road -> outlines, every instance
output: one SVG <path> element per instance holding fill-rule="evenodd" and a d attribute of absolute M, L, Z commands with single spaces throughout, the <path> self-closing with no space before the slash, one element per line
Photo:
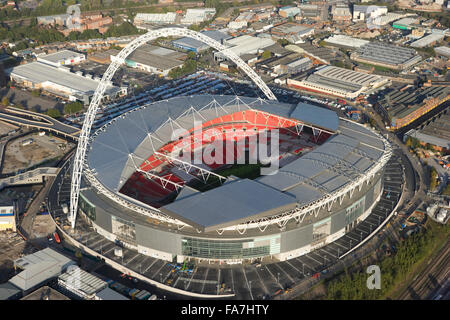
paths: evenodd
<path fill-rule="evenodd" d="M 0 108 L 0 120 L 17 125 L 36 128 L 51 131 L 58 134 L 62 135 L 65 137 L 70 137 L 76 139 L 79 133 L 80 129 L 63 123 L 44 114 L 37 113 L 27 110 L 26 109 L 26 114 L 23 110 L 14 108 Z"/>
<path fill-rule="evenodd" d="M 20 227 L 23 234 L 27 239 L 32 239 L 32 228 L 35 217 L 46 197 L 54 181 L 55 177 L 48 177 L 43 188 L 39 192 L 31 204 L 28 209 L 24 214 Z"/>

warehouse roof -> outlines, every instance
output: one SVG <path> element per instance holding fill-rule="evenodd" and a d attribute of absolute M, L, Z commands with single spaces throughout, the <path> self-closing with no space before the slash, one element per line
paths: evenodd
<path fill-rule="evenodd" d="M 41 56 L 37 57 L 41 60 L 45 60 L 53 63 L 57 63 L 61 61 L 62 60 L 72 59 L 78 57 L 84 57 L 84 54 L 79 53 L 69 50 L 62 50 L 54 53 Z"/>
<path fill-rule="evenodd" d="M 99 300 L 129 300 L 128 298 L 120 294 L 113 290 L 108 287 L 106 287 L 106 288 L 97 293 L 96 294 Z"/>
<path fill-rule="evenodd" d="M 428 35 L 417 40 L 410 44 L 411 47 L 418 48 L 422 48 L 430 45 L 438 41 L 442 40 L 445 36 L 445 34 L 437 33 L 432 33 Z"/>
<path fill-rule="evenodd" d="M 380 42 L 371 42 L 362 46 L 358 50 L 358 58 L 362 59 L 369 60 L 376 62 L 380 62 L 389 65 L 394 65 L 405 64 L 414 61 L 418 62 L 421 58 L 414 49 L 402 47 L 386 43 Z"/>
<path fill-rule="evenodd" d="M 353 48 L 358 48 L 365 44 L 369 43 L 369 41 L 352 37 L 346 35 L 336 34 L 325 39 L 326 42 L 332 44 L 340 46 L 352 47 Z"/>
<path fill-rule="evenodd" d="M 46 248 L 44 249 L 29 255 L 20 258 L 14 261 L 14 265 L 24 270 L 12 278 L 11 278 L 10 282 L 25 291 L 30 289 L 58 275 L 69 266 L 75 264 L 72 260 L 57 252 L 50 248 Z"/>
<path fill-rule="evenodd" d="M 73 268 L 68 268 L 71 269 L 62 274 L 58 277 L 58 281 L 62 283 L 68 288 L 74 290 L 75 292 L 79 292 L 87 296 L 91 296 L 97 292 L 101 291 L 103 289 L 107 286 L 106 282 L 91 274 L 77 267 Z"/>
<path fill-rule="evenodd" d="M 63 68 L 58 68 L 39 62 L 33 62 L 17 66 L 11 69 L 10 74 L 15 77 L 38 84 L 46 82 L 51 83 L 65 87 L 77 92 L 84 94 L 95 91 L 99 83 L 100 82 L 71 72 L 67 69 Z M 110 86 L 109 90 L 116 89 L 118 87 Z"/>
<path fill-rule="evenodd" d="M 0 284 L 0 301 L 5 300 L 7 300 L 17 295 L 21 292 L 21 290 L 13 284 L 9 282 L 4 283 Z"/>
<path fill-rule="evenodd" d="M 196 49 L 197 50 L 201 49 L 206 48 L 209 46 L 200 41 L 189 37 L 184 37 L 171 42 L 176 45 L 188 48 Z M 213 30 L 209 30 L 211 31 L 206 31 L 200 32 L 207 36 L 219 42 L 222 42 L 222 40 L 231 38 L 232 37 L 227 34 L 219 31 Z"/>
<path fill-rule="evenodd" d="M 240 179 L 225 184 L 218 188 L 213 189 L 206 192 L 196 193 L 190 196 L 185 197 L 161 208 L 161 211 L 167 214 L 207 232 L 233 225 L 240 221 L 244 222 L 254 217 L 269 216 L 279 212 L 290 210 L 296 208 L 296 203 L 295 198 L 277 191 L 263 184 L 247 179 Z"/>

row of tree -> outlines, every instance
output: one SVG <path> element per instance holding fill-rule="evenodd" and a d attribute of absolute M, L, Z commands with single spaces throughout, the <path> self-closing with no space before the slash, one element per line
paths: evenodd
<path fill-rule="evenodd" d="M 434 224 L 432 228 L 430 226 L 411 236 L 399 244 L 396 253 L 390 256 L 386 256 L 379 265 L 381 272 L 381 290 L 368 289 L 367 284 L 368 274 L 364 272 L 359 272 L 351 274 L 346 270 L 345 275 L 339 278 L 328 282 L 326 299 L 337 300 L 370 300 L 384 298 L 400 283 L 408 278 L 409 274 L 414 267 L 416 263 L 424 260 L 426 256 L 432 252 L 438 240 L 448 237 L 450 227 Z"/>

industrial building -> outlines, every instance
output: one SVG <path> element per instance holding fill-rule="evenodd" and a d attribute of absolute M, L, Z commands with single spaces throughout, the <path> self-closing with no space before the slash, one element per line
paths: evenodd
<path fill-rule="evenodd" d="M 378 110 L 380 110 L 385 120 L 390 122 L 390 127 L 393 129 L 398 129 L 407 125 L 448 100 L 450 96 L 450 87 L 432 86 L 419 88 L 412 87 L 396 88 L 391 88 L 377 104 Z"/>
<path fill-rule="evenodd" d="M 295 17 L 295 16 L 300 14 L 301 10 L 297 7 L 288 6 L 280 8 L 278 12 L 280 16 L 286 18 Z"/>
<path fill-rule="evenodd" d="M 0 231 L 9 230 L 16 232 L 16 217 L 15 213 L 14 206 L 10 204 L 0 204 Z"/>
<path fill-rule="evenodd" d="M 272 39 L 256 37 L 248 35 L 243 35 L 238 37 L 226 40 L 223 41 L 224 45 L 228 47 L 230 51 L 239 56 L 246 54 L 256 54 L 261 51 L 275 43 Z M 215 52 L 214 55 L 216 61 L 221 61 L 226 60 L 225 55 L 221 52 Z"/>
<path fill-rule="evenodd" d="M 174 12 L 168 12 L 163 14 L 157 13 L 137 13 L 134 19 L 134 24 L 139 25 L 144 23 L 161 24 L 171 24 L 175 23 L 177 16 L 178 15 Z"/>
<path fill-rule="evenodd" d="M 369 43 L 371 41 L 356 38 L 345 35 L 340 34 L 336 34 L 329 37 L 323 40 L 327 43 L 334 46 L 353 49 L 358 48 Z"/>
<path fill-rule="evenodd" d="M 14 67 L 6 71 L 12 81 L 31 89 L 41 89 L 57 96 L 68 99 L 72 101 L 79 101 L 88 104 L 94 93 L 101 79 L 92 79 L 91 75 L 84 76 L 80 73 L 72 73 L 69 68 L 61 66 L 56 67 L 37 61 Z M 115 86 L 111 83 L 106 90 L 105 99 L 113 98 L 126 94 L 126 88 L 120 88 Z"/>
<path fill-rule="evenodd" d="M 371 42 L 358 48 L 358 50 L 351 54 L 351 59 L 355 61 L 377 66 L 385 67 L 396 70 L 402 70 L 411 66 L 421 61 L 421 57 L 414 49 L 402 47 L 387 43 L 377 42 Z"/>
<path fill-rule="evenodd" d="M 184 37 L 171 42 L 174 47 L 184 50 L 188 51 L 192 51 L 196 53 L 199 53 L 209 48 L 209 46 L 202 42 L 188 37 Z M 226 33 L 219 31 L 211 30 L 209 31 L 202 31 L 203 34 L 221 43 L 222 43 L 226 40 L 233 38 Z"/>
<path fill-rule="evenodd" d="M 109 50 L 97 52 L 91 53 L 93 54 L 88 55 L 87 59 L 94 62 L 102 64 L 110 64 L 111 62 L 111 56 L 116 56 L 120 51 L 116 49 L 109 49 Z"/>
<path fill-rule="evenodd" d="M 128 56 L 125 60 L 126 65 L 130 67 L 160 75 L 161 76 L 167 76 L 171 70 L 182 66 L 187 56 L 186 54 L 173 50 L 147 44 L 138 48 Z M 113 61 L 116 58 L 110 57 Z"/>
<path fill-rule="evenodd" d="M 409 30 L 413 29 L 414 25 L 416 25 L 418 22 L 418 18 L 416 17 L 406 17 L 396 21 L 392 23 L 393 28 L 403 30 Z"/>
<path fill-rule="evenodd" d="M 445 34 L 441 33 L 432 33 L 428 35 L 417 40 L 410 44 L 411 47 L 416 48 L 422 48 L 433 45 L 445 38 Z"/>
<path fill-rule="evenodd" d="M 107 283 L 95 276 L 83 270 L 78 267 L 70 267 L 65 273 L 61 274 L 58 278 L 58 286 L 64 290 L 68 292 L 69 295 L 74 295 L 79 298 L 86 300 L 94 300 L 97 293 L 103 290 L 107 287 Z"/>
<path fill-rule="evenodd" d="M 416 129 L 412 129 L 405 133 L 404 140 L 408 137 L 412 137 L 417 139 L 424 145 L 428 144 L 432 145 L 434 149 L 439 151 L 446 152 L 450 151 L 450 115 L 449 111 L 450 109 L 450 105 L 438 115 L 429 120 L 422 124 Z"/>
<path fill-rule="evenodd" d="M 316 92 L 320 93 L 348 99 L 354 99 L 360 95 L 374 90 L 390 82 L 387 78 L 376 75 L 368 74 L 332 66 L 325 66 L 320 68 L 314 73 L 305 79 L 288 79 L 287 84 L 292 87 L 308 91 Z"/>
<path fill-rule="evenodd" d="M 302 42 L 302 38 L 310 36 L 314 34 L 314 28 L 291 22 L 288 22 L 283 24 L 276 26 L 271 29 L 271 34 L 274 39 L 285 39 L 293 43 Z"/>
<path fill-rule="evenodd" d="M 315 46 L 308 42 L 301 43 L 294 45 L 287 45 L 285 48 L 292 51 L 303 54 L 311 58 L 315 64 L 329 64 L 335 60 L 336 56 L 335 52 L 328 48 L 324 47 L 319 47 Z"/>
<path fill-rule="evenodd" d="M 57 52 L 45 55 L 39 56 L 37 57 L 37 61 L 56 67 L 63 66 L 71 65 L 80 63 L 86 60 L 86 58 L 84 54 L 68 50 L 62 50 Z"/>
<path fill-rule="evenodd" d="M 348 22 L 352 20 L 352 15 L 349 7 L 348 4 L 344 3 L 337 3 L 332 6 L 332 8 L 331 12 L 333 21 L 340 22 Z"/>
<path fill-rule="evenodd" d="M 441 46 L 434 49 L 436 54 L 447 58 L 450 58 L 450 48 L 447 46 Z"/>
<path fill-rule="evenodd" d="M 301 12 L 300 15 L 304 18 L 306 18 L 314 20 L 320 20 L 322 7 L 317 5 L 318 4 L 308 4 L 302 3 L 298 5 L 298 6 Z"/>
<path fill-rule="evenodd" d="M 212 19 L 216 13 L 216 9 L 214 8 L 195 8 L 193 9 L 187 9 L 186 12 L 185 16 L 181 19 L 180 23 L 189 25 L 192 24 L 196 24 Z"/>
<path fill-rule="evenodd" d="M 269 74 L 278 76 L 286 73 L 293 74 L 312 68 L 312 61 L 308 58 L 303 57 L 301 54 L 293 52 L 289 52 L 281 57 L 273 57 L 262 61 L 256 64 L 256 68 L 260 70 L 264 71 Z"/>
<path fill-rule="evenodd" d="M 356 21 L 366 21 L 370 19 L 375 19 L 379 17 L 388 13 L 388 10 L 386 6 L 364 5 L 353 5 L 353 20 Z"/>
<path fill-rule="evenodd" d="M 71 266 L 75 265 L 75 262 L 50 248 L 46 248 L 31 254 L 20 258 L 14 261 L 14 269 L 23 270 L 10 279 L 9 282 L 18 288 L 24 293 L 28 293 L 51 280 L 56 278 Z"/>

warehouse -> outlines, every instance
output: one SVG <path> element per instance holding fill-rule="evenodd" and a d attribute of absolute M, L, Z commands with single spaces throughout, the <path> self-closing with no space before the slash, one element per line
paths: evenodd
<path fill-rule="evenodd" d="M 275 43 L 272 39 L 266 38 L 261 38 L 248 35 L 244 35 L 242 36 L 227 40 L 224 40 L 224 45 L 229 47 L 231 51 L 235 54 L 239 56 L 246 54 L 257 54 L 261 50 L 274 44 Z M 216 61 L 222 61 L 226 59 L 225 55 L 221 52 L 215 52 L 214 55 Z"/>
<path fill-rule="evenodd" d="M 406 17 L 394 22 L 392 26 L 394 27 L 392 28 L 403 30 L 411 30 L 416 23 L 418 22 L 418 18 L 416 17 Z"/>
<path fill-rule="evenodd" d="M 416 48 L 423 48 L 428 46 L 433 45 L 442 40 L 445 36 L 443 33 L 432 33 L 428 35 L 417 40 L 410 44 L 411 47 Z"/>
<path fill-rule="evenodd" d="M 175 23 L 176 17 L 177 19 L 177 14 L 174 12 L 168 12 L 164 14 L 150 13 L 137 13 L 135 18 L 134 21 L 135 24 L 150 23 L 159 24 L 170 24 Z"/>
<path fill-rule="evenodd" d="M 280 8 L 278 12 L 280 16 L 286 18 L 295 17 L 295 16 L 300 14 L 301 10 L 297 7 L 288 6 Z"/>
<path fill-rule="evenodd" d="M 353 8 L 353 20 L 358 21 L 358 20 L 363 21 L 365 21 L 369 19 L 374 19 L 380 16 L 384 15 L 388 13 L 388 10 L 386 6 L 381 6 L 369 5 L 371 6 L 363 5 L 354 5 Z"/>
<path fill-rule="evenodd" d="M 407 125 L 433 109 L 448 100 L 450 96 L 450 87 L 435 87 L 424 87 L 418 89 L 414 87 L 402 88 L 391 88 L 385 95 L 383 99 L 378 102 L 378 107 L 386 121 L 390 121 L 391 127 L 393 129 L 398 129 Z"/>
<path fill-rule="evenodd" d="M 65 291 L 71 295 L 87 300 L 91 300 L 95 299 L 96 294 L 107 287 L 107 283 L 95 276 L 83 270 L 78 267 L 70 267 L 65 273 L 61 274 L 58 278 L 58 285 Z"/>
<path fill-rule="evenodd" d="M 285 39 L 293 43 L 302 42 L 302 38 L 304 38 L 314 34 L 314 28 L 313 28 L 295 23 L 288 22 L 277 26 L 272 28 L 271 31 L 272 37 L 275 39 Z"/>
<path fill-rule="evenodd" d="M 294 45 L 287 45 L 285 48 L 289 50 L 309 56 L 313 61 L 314 63 L 319 64 L 330 64 L 336 58 L 336 54 L 330 49 L 325 47 L 317 47 L 308 42 L 304 42 L 306 43 L 302 43 Z"/>
<path fill-rule="evenodd" d="M 86 58 L 84 54 L 83 54 L 68 50 L 64 50 L 53 53 L 37 57 L 37 61 L 48 64 L 52 66 L 58 67 L 60 66 L 77 64 L 83 62 Z"/>
<path fill-rule="evenodd" d="M 402 47 L 386 43 L 378 42 L 371 42 L 360 47 L 356 52 L 351 54 L 351 59 L 360 62 L 372 65 L 384 67 L 396 70 L 403 70 L 421 61 L 422 59 L 414 49 Z"/>
<path fill-rule="evenodd" d="M 75 265 L 75 262 L 50 248 L 46 248 L 42 250 L 20 258 L 14 261 L 14 268 L 22 270 L 22 271 L 10 279 L 9 282 L 20 289 L 24 292 L 27 293 L 58 276 L 70 266 Z"/>
<path fill-rule="evenodd" d="M 172 41 L 172 45 L 177 48 L 188 51 L 192 51 L 196 53 L 199 53 L 209 48 L 209 45 L 195 39 L 189 37 L 185 37 Z M 210 30 L 212 31 L 206 31 L 200 32 L 205 35 L 221 43 L 225 40 L 231 39 L 232 37 L 225 33 L 220 31 Z"/>
<path fill-rule="evenodd" d="M 163 76 L 167 76 L 172 69 L 182 66 L 187 56 L 186 54 L 169 49 L 146 44 L 138 48 L 125 59 L 125 63 L 130 67 L 139 69 L 143 71 L 149 72 Z M 113 61 L 116 58 L 110 57 Z"/>
<path fill-rule="evenodd" d="M 446 46 L 442 46 L 434 49 L 436 54 L 445 57 L 450 58 L 450 48 Z"/>
<path fill-rule="evenodd" d="M 314 92 L 350 99 L 354 99 L 361 94 L 363 94 L 382 86 L 390 82 L 387 78 L 375 75 L 368 74 L 331 66 L 325 66 L 320 68 L 313 74 L 307 78 L 302 80 L 288 79 L 287 84 L 292 87 Z"/>
<path fill-rule="evenodd" d="M 409 130 L 405 135 L 404 140 L 409 136 L 417 139 L 423 144 L 431 144 L 436 150 L 445 152 L 450 150 L 450 129 L 448 124 L 450 123 L 450 115 L 449 113 L 450 107 L 447 107 L 442 113 L 426 122 L 420 125 L 420 128 L 414 129 Z"/>
<path fill-rule="evenodd" d="M 95 79 L 90 76 L 83 76 L 79 74 L 73 73 L 66 67 L 61 67 L 57 68 L 41 62 L 33 62 L 26 64 L 20 65 L 8 70 L 7 72 L 12 80 L 31 89 L 41 89 L 57 96 L 68 99 L 73 101 L 78 100 L 88 104 L 94 93 L 100 81 Z M 106 90 L 105 99 L 114 98 L 118 96 L 126 94 L 126 88 L 120 88 L 110 84 Z"/>
<path fill-rule="evenodd" d="M 324 39 L 326 43 L 334 46 L 353 49 L 358 48 L 369 43 L 371 41 L 356 38 L 345 35 L 337 34 Z"/>
<path fill-rule="evenodd" d="M 213 18 L 216 13 L 216 9 L 214 8 L 196 8 L 194 9 L 187 9 L 185 16 L 181 19 L 180 23 L 189 25 L 192 24 L 197 24 L 208 20 Z"/>

